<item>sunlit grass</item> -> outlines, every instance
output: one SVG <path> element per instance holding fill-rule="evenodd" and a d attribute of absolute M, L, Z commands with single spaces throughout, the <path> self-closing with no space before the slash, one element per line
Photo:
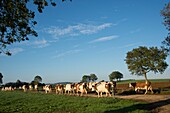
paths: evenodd
<path fill-rule="evenodd" d="M 126 113 L 130 112 L 139 113 L 145 113 L 149 111 L 138 109 L 138 105 L 144 103 L 135 102 L 131 100 L 125 100 L 114 98 L 105 98 L 85 97 L 72 96 L 64 95 L 48 94 L 38 93 L 34 93 L 28 92 L 30 93 L 26 93 L 19 91 L 11 91 L 13 92 L 8 91 L 6 92 L 0 91 L 0 112 L 3 113 L 15 113 L 13 112 L 22 113 L 110 113 L 114 112 L 115 113 L 121 113 L 124 109 Z"/>

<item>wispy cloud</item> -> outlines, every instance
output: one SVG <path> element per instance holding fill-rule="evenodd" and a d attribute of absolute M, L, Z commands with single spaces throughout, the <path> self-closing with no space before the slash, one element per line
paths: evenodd
<path fill-rule="evenodd" d="M 45 28 L 44 31 L 45 32 L 51 35 L 55 38 L 58 38 L 64 36 L 77 36 L 83 34 L 83 35 L 87 35 L 97 33 L 97 32 L 112 26 L 112 23 L 104 23 L 99 25 L 87 24 L 82 24 L 72 25 L 71 27 L 71 25 L 64 28 L 58 27 L 53 26 L 49 28 Z"/>
<path fill-rule="evenodd" d="M 111 35 L 113 36 L 109 36 L 98 38 L 94 40 L 89 42 L 90 43 L 102 42 L 112 40 L 116 38 L 118 38 L 118 36 L 116 35 Z"/>
<path fill-rule="evenodd" d="M 75 50 L 71 50 L 60 53 L 57 52 L 57 55 L 56 55 L 51 58 L 62 58 L 70 55 L 75 54 L 83 50 L 77 49 L 73 49 Z"/>
<path fill-rule="evenodd" d="M 37 40 L 30 45 L 32 45 L 36 48 L 43 48 L 49 46 L 49 44 L 47 40 L 43 39 L 41 40 Z"/>
<path fill-rule="evenodd" d="M 10 49 L 10 52 L 13 54 L 11 55 L 15 55 L 19 53 L 24 51 L 24 49 L 20 48 L 14 48 Z"/>

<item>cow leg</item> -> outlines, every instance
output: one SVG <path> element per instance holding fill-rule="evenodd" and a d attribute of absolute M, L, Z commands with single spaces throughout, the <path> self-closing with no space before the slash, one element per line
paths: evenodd
<path fill-rule="evenodd" d="M 96 92 L 98 93 L 98 99 L 100 96 L 100 92 Z"/>
<path fill-rule="evenodd" d="M 102 91 L 101 93 L 101 98 L 102 96 Z"/>
<path fill-rule="evenodd" d="M 109 97 L 111 97 L 110 91 L 109 93 Z"/>
<path fill-rule="evenodd" d="M 153 89 L 152 91 L 152 86 L 149 87 L 149 88 L 152 94 L 154 94 Z"/>
<path fill-rule="evenodd" d="M 148 91 L 148 87 L 147 86 L 145 93 L 146 95 Z"/>

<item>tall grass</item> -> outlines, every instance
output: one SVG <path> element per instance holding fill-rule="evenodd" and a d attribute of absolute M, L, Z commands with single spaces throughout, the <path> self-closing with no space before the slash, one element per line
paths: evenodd
<path fill-rule="evenodd" d="M 0 91 L 0 113 L 110 113 L 114 112 L 115 113 L 119 113 L 124 111 L 124 113 L 145 113 L 150 111 L 144 110 L 140 107 L 138 107 L 145 104 L 141 103 L 130 100 L 125 100 L 114 98 L 106 98 L 86 97 L 82 97 L 63 95 L 50 94 L 38 93 L 34 93 L 28 92 L 30 93 L 26 93 L 19 91 L 11 91 L 13 92 L 7 91 Z"/>

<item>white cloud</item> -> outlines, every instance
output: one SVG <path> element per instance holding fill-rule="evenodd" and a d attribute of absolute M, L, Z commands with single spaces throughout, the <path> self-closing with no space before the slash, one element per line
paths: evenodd
<path fill-rule="evenodd" d="M 81 51 L 82 50 L 76 49 L 75 50 L 71 50 L 57 54 L 58 55 L 53 56 L 53 58 L 60 58 L 65 57 L 70 55 L 75 54 Z M 57 51 L 57 53 L 58 53 L 58 52 Z"/>
<path fill-rule="evenodd" d="M 36 46 L 34 47 L 36 48 L 43 48 L 49 46 L 49 44 L 47 40 L 43 39 L 44 40 L 37 40 L 30 45 Z"/>
<path fill-rule="evenodd" d="M 97 32 L 107 28 L 110 27 L 111 27 L 112 23 L 105 23 L 103 24 L 98 25 L 86 24 L 80 24 L 69 26 L 64 28 L 52 26 L 52 27 L 44 29 L 44 31 L 51 35 L 55 38 L 58 38 L 62 36 L 77 36 L 81 34 L 86 35 L 97 33 Z"/>
<path fill-rule="evenodd" d="M 111 35 L 113 36 L 108 36 L 99 38 L 92 41 L 88 43 L 91 43 L 102 42 L 112 40 L 116 38 L 118 38 L 118 36 L 116 35 Z"/>
<path fill-rule="evenodd" d="M 10 52 L 13 54 L 11 55 L 15 55 L 25 50 L 21 48 L 12 48 L 14 49 L 10 49 Z"/>

